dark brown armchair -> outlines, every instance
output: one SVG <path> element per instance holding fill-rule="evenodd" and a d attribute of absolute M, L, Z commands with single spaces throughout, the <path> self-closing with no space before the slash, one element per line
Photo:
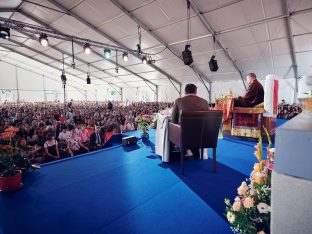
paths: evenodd
<path fill-rule="evenodd" d="M 181 123 L 180 125 L 172 123 L 169 123 L 169 141 L 180 147 L 181 153 L 180 152 L 181 162 L 181 174 L 184 175 L 184 153 L 186 149 L 191 148 L 201 148 L 201 155 L 203 155 L 203 148 L 213 148 L 213 171 L 216 172 L 216 152 L 218 137 L 219 130 L 222 120 L 223 112 L 219 110 L 211 110 L 209 111 L 182 111 L 181 116 Z"/>

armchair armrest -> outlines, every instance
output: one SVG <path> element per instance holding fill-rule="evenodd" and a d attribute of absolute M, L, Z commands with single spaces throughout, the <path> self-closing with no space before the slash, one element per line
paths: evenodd
<path fill-rule="evenodd" d="M 169 137 L 169 141 L 173 143 L 178 146 L 181 146 L 181 126 L 178 124 L 176 124 L 169 122 L 169 131 L 168 133 Z"/>

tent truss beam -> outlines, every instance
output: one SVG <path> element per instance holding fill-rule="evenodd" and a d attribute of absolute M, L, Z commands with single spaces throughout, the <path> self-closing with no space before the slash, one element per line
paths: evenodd
<path fill-rule="evenodd" d="M 54 0 L 46 0 L 63 11 L 67 13 L 71 16 L 73 17 L 81 23 L 87 26 L 93 30 L 109 40 L 115 44 L 125 49 L 126 50 L 130 50 L 126 46 L 122 44 L 109 35 L 90 23 L 88 22 L 84 19 L 76 14 L 72 12 L 62 5 Z M 153 64 L 147 64 L 162 74 L 169 79 L 170 79 L 179 84 L 181 83 L 170 75 L 155 65 Z M 134 54 L 135 57 L 141 61 L 142 59 L 141 55 L 137 54 Z"/>
<path fill-rule="evenodd" d="M 285 19 L 286 29 L 287 39 L 290 51 L 291 58 L 292 64 L 292 68 L 294 73 L 295 83 L 295 90 L 294 101 L 295 101 L 297 96 L 298 90 L 298 68 L 297 63 L 294 46 L 293 36 L 291 28 L 290 15 L 290 14 L 287 2 L 286 0 L 281 0 L 282 5 L 284 13 L 284 14 L 288 16 Z"/>
<path fill-rule="evenodd" d="M 36 53 L 46 57 L 52 60 L 57 62 L 62 63 L 61 61 L 53 57 L 42 52 L 24 44 L 20 42 L 13 40 L 14 39 L 9 39 L 9 41 L 14 43 L 15 44 L 25 48 Z M 52 65 L 48 63 L 43 63 L 46 65 L 56 69 L 57 70 L 61 70 L 57 67 L 53 66 Z M 109 85 L 116 91 L 120 94 L 120 93 L 112 84 L 105 81 L 108 85 Z M 84 80 L 81 78 L 79 78 L 74 74 L 70 73 L 67 71 L 65 71 L 69 74 L 79 79 Z M 34 57 L 29 56 L 29 58 L 32 58 L 36 61 L 41 61 L 33 58 Z M 67 63 L 65 63 L 66 65 L 70 67 L 71 65 Z M 81 69 L 76 69 L 82 72 L 85 72 Z M 98 78 L 95 76 L 97 79 L 101 79 L 99 78 Z"/>
<path fill-rule="evenodd" d="M 154 38 L 158 41 L 165 47 L 169 49 L 172 53 L 182 61 L 183 61 L 183 59 L 180 53 L 173 47 L 168 44 L 160 37 L 153 31 L 149 28 L 133 14 L 120 3 L 116 0 L 111 0 L 112 3 L 117 7 L 125 14 L 130 18 L 137 24 L 139 25 L 148 33 Z M 194 72 L 198 74 L 203 78 L 209 83 L 213 82 L 194 65 L 190 66 L 190 67 Z"/>
<path fill-rule="evenodd" d="M 235 68 L 239 73 L 245 89 L 247 89 L 246 85 L 244 80 L 243 73 L 234 60 L 230 55 L 226 48 L 223 46 L 216 32 L 210 23 L 206 20 L 205 16 L 201 13 L 197 7 L 194 2 L 194 0 L 189 0 L 192 8 L 193 10 L 199 18 L 202 24 L 203 24 L 207 31 L 211 33 L 215 38 L 218 45 L 224 52 L 227 58 L 228 58 Z"/>
<path fill-rule="evenodd" d="M 58 32 L 56 29 L 46 24 L 42 21 L 27 13 L 21 10 L 19 10 L 19 13 L 39 24 L 45 27 L 55 31 Z M 135 73 L 123 66 L 119 64 L 118 65 L 119 67 L 128 72 L 136 76 L 145 81 L 148 87 L 154 92 L 156 91 L 149 85 L 157 86 L 153 83 L 141 76 Z M 107 59 L 103 58 L 102 54 L 98 53 L 98 52 L 93 50 L 93 53 L 98 56 L 115 65 L 116 65 L 116 62 L 110 59 Z M 102 71 L 106 74 L 110 76 L 112 76 L 112 74 L 107 73 L 95 66 L 90 63 L 90 66 L 100 71 Z M 88 64 L 87 62 L 81 59 L 77 58 L 76 59 L 86 64 Z M 55 47 L 49 46 L 52 48 L 59 51 L 61 50 L 56 47 L 54 46 Z M 83 47 L 83 45 L 79 43 L 75 42 L 74 43 L 79 45 L 79 46 Z M 70 56 L 72 56 L 66 52 L 66 53 L 63 54 L 66 54 Z M 64 52 L 63 50 L 62 54 Z M 120 88 L 119 86 L 118 88 Z"/>
<path fill-rule="evenodd" d="M 2 45 L 0 46 L 14 53 L 16 53 L 25 57 L 29 59 L 33 60 L 37 62 L 45 65 L 55 69 L 58 70 L 59 70 L 58 68 L 47 63 L 40 61 L 42 60 L 36 59 L 30 56 L 16 50 L 6 46 Z M 78 88 L 72 85 L 68 84 L 70 86 L 76 89 L 82 94 L 83 94 L 80 88 Z M 75 75 L 70 73 L 71 72 L 66 72 L 70 75 L 75 77 Z"/>

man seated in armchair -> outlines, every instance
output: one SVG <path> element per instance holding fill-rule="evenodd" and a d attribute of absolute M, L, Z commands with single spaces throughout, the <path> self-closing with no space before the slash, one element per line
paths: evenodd
<path fill-rule="evenodd" d="M 263 87 L 260 82 L 256 79 L 256 75 L 253 73 L 249 73 L 247 76 L 248 89 L 247 89 L 246 93 L 243 97 L 239 96 L 239 97 L 234 99 L 234 107 L 253 107 L 263 102 L 264 100 L 264 91 Z"/>
<path fill-rule="evenodd" d="M 178 124 L 180 124 L 180 113 L 183 111 L 207 111 L 209 110 L 209 106 L 208 101 L 198 96 L 197 95 L 197 87 L 193 84 L 187 84 L 185 87 L 185 96 L 181 98 L 176 99 L 175 103 L 174 104 L 172 113 L 171 118 L 171 122 Z M 199 149 L 188 149 L 185 156 L 194 156 L 195 159 L 199 159 Z"/>

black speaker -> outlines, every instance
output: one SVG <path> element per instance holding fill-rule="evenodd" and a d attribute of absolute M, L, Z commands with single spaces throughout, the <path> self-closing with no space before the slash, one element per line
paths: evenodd
<path fill-rule="evenodd" d="M 127 137 L 123 137 L 122 140 L 122 146 L 125 146 L 123 147 L 133 145 L 137 143 L 137 138 L 134 136 L 129 136 Z"/>
<path fill-rule="evenodd" d="M 210 62 L 209 60 L 209 67 L 211 72 L 216 72 L 217 71 L 219 67 L 218 68 L 217 60 L 215 60 L 215 56 L 213 55 L 211 58 Z"/>
<path fill-rule="evenodd" d="M 185 45 L 185 49 L 182 53 L 183 60 L 185 65 L 189 65 L 193 63 L 192 53 L 191 50 L 191 46 L 189 45 Z"/>

